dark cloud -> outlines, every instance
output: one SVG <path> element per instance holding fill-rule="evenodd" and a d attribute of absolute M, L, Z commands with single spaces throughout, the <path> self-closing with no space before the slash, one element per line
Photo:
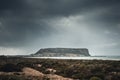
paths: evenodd
<path fill-rule="evenodd" d="M 81 15 L 85 16 L 84 21 L 84 23 L 88 24 L 89 23 L 91 28 L 95 28 L 92 30 L 96 30 L 95 32 L 99 34 L 103 34 L 102 31 L 105 30 L 109 30 L 106 35 L 108 35 L 109 31 L 115 33 L 120 34 L 119 31 L 119 26 L 116 26 L 120 24 L 120 8 L 119 10 L 120 4 L 120 0 L 0 0 L 0 46 L 15 46 L 13 47 L 20 46 L 25 46 L 31 43 L 36 39 L 36 40 L 39 39 L 39 43 L 42 43 L 44 38 L 47 39 L 44 41 L 49 41 L 50 37 L 54 37 L 52 36 L 55 35 L 60 36 L 57 34 L 63 34 L 64 32 L 64 30 L 57 26 L 53 28 L 54 24 L 60 25 L 54 22 L 53 25 L 48 24 L 52 21 L 55 21 L 57 17 L 58 18 L 60 19 L 63 18 L 68 18 L 72 16 Z M 120 38 L 118 37 L 116 38 L 113 33 L 109 38 L 111 37 L 115 39 L 115 41 L 118 41 Z M 99 25 L 103 24 L 102 25 L 102 26 Z M 70 29 L 68 28 L 67 28 L 68 30 Z M 72 35 L 72 34 L 73 33 L 69 34 Z"/>
<path fill-rule="evenodd" d="M 45 36 L 46 36 L 51 33 L 51 30 L 52 28 L 47 27 L 44 23 L 40 22 L 42 23 L 37 23 L 33 21 L 28 20 L 24 18 L 25 19 L 19 19 L 21 18 L 17 19 L 15 19 L 9 18 L 11 19 L 6 19 L 4 23 L 2 25 L 3 28 L 1 28 L 1 32 L 0 32 L 2 37 L 0 38 L 1 42 L 0 45 L 7 46 L 9 46 L 13 44 L 13 46 L 17 46 L 17 45 L 21 46 L 19 45 L 25 45 L 20 43 L 23 42 L 21 43 L 26 43 L 29 39 L 31 39 L 29 40 L 34 39 L 38 37 L 42 37 L 41 38 Z M 7 45 L 5 44 L 8 43 Z"/>
<path fill-rule="evenodd" d="M 57 16 L 59 15 L 64 16 L 68 16 L 74 14 L 76 14 L 80 12 L 88 11 L 92 11 L 93 8 L 93 10 L 96 9 L 107 8 L 111 7 L 115 6 L 114 7 L 118 6 L 117 8 L 119 8 L 119 4 L 120 1 L 118 0 L 91 0 L 92 1 L 86 0 L 78 0 L 80 1 L 76 0 L 72 1 L 72 0 L 67 1 L 61 0 L 50 0 L 52 1 L 46 0 L 22 0 L 18 1 L 14 0 L 8 1 L 10 0 L 4 0 L 4 1 L 2 0 L 0 4 L 0 10 L 2 11 L 6 11 L 6 10 L 14 12 L 17 12 L 15 13 L 23 16 L 25 15 L 34 16 L 34 17 L 37 16 L 37 17 L 45 15 L 44 16 L 44 17 L 47 16 Z"/>
<path fill-rule="evenodd" d="M 18 0 L 0 0 L 0 10 L 12 10 L 21 9 L 24 3 L 23 1 L 25 0 L 16 1 Z"/>

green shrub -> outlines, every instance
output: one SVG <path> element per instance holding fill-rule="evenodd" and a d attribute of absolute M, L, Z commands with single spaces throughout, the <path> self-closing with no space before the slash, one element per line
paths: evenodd
<path fill-rule="evenodd" d="M 11 63 L 3 65 L 0 69 L 0 71 L 7 72 L 21 72 L 21 69 L 19 68 L 20 67 L 13 64 L 9 64 Z"/>
<path fill-rule="evenodd" d="M 101 78 L 97 77 L 93 76 L 95 77 L 91 77 L 90 80 L 101 80 Z"/>
<path fill-rule="evenodd" d="M 0 75 L 0 80 L 27 80 L 25 78 L 16 76 L 14 75 Z"/>

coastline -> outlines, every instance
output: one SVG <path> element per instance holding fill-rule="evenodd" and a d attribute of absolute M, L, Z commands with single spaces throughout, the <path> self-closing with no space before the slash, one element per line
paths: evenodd
<path fill-rule="evenodd" d="M 61 59 L 70 60 L 68 59 L 77 60 L 109 60 L 120 61 L 120 56 L 84 56 L 86 57 L 83 56 L 81 57 L 23 57 L 26 58 L 30 58 L 43 59 Z"/>

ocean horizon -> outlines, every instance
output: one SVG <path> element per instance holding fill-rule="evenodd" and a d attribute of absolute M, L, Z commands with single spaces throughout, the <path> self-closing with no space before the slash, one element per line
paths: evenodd
<path fill-rule="evenodd" d="M 83 57 L 26 57 L 29 58 L 36 58 L 41 59 L 39 58 L 44 59 L 67 59 L 80 60 L 115 60 L 119 61 L 120 60 L 120 56 L 86 56 L 88 57 L 84 56 L 85 57 L 81 56 Z"/>

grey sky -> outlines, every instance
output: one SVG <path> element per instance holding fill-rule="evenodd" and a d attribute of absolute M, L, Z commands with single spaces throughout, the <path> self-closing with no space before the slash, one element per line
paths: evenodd
<path fill-rule="evenodd" d="M 41 48 L 54 47 L 63 47 L 88 48 L 90 52 L 91 55 L 120 55 L 120 24 L 120 0 L 0 0 L 0 54 L 29 54 L 34 53 Z"/>

